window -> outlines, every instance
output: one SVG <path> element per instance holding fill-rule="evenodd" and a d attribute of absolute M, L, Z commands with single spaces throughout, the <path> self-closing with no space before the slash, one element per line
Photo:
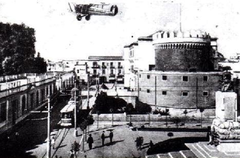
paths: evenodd
<path fill-rule="evenodd" d="M 203 81 L 208 81 L 208 76 L 203 76 Z"/>
<path fill-rule="evenodd" d="M 147 79 L 150 79 L 150 75 L 147 75 Z"/>
<path fill-rule="evenodd" d="M 162 91 L 162 95 L 167 95 L 167 91 Z"/>
<path fill-rule="evenodd" d="M 93 66 L 97 66 L 97 62 L 93 62 Z"/>
<path fill-rule="evenodd" d="M 79 73 L 79 70 L 77 70 L 77 73 Z"/>
<path fill-rule="evenodd" d="M 150 93 L 150 91 L 151 90 L 147 89 L 147 93 Z"/>
<path fill-rule="evenodd" d="M 0 122 L 2 122 L 6 120 L 6 102 L 1 104 L 0 105 Z"/>
<path fill-rule="evenodd" d="M 95 70 L 93 70 L 93 74 L 96 75 L 97 73 L 97 71 Z"/>
<path fill-rule="evenodd" d="M 113 74 L 113 69 L 111 69 L 111 74 Z"/>
<path fill-rule="evenodd" d="M 204 91 L 203 94 L 203 96 L 208 96 L 208 92 Z"/>
<path fill-rule="evenodd" d="M 102 74 L 105 74 L 106 73 L 104 68 L 102 71 Z"/>
<path fill-rule="evenodd" d="M 133 57 L 134 55 L 134 50 L 131 50 L 130 53 L 129 57 Z"/>
<path fill-rule="evenodd" d="M 162 76 L 162 80 L 167 80 L 167 76 Z"/>
<path fill-rule="evenodd" d="M 188 92 L 182 92 L 182 96 L 188 96 Z"/>
<path fill-rule="evenodd" d="M 183 76 L 183 81 L 187 82 L 188 80 L 188 76 Z"/>
<path fill-rule="evenodd" d="M 118 74 L 121 74 L 121 70 L 118 70 Z"/>

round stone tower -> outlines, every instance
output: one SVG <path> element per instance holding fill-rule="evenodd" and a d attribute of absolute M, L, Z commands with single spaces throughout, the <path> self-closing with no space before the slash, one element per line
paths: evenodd
<path fill-rule="evenodd" d="M 160 31 L 153 34 L 153 43 L 155 51 L 155 70 L 160 71 L 200 71 L 204 72 L 209 71 L 213 71 L 214 69 L 213 54 L 211 46 L 211 38 L 208 34 L 198 31 L 191 32 L 169 31 Z"/>

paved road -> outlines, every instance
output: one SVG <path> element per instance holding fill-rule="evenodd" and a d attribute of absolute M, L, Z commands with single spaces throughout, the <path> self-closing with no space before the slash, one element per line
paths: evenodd
<path fill-rule="evenodd" d="M 133 131 L 125 124 L 120 124 L 113 127 L 109 124 L 104 123 L 100 123 L 98 130 L 95 122 L 94 124 L 89 127 L 89 131 L 92 135 L 94 140 L 93 149 L 89 151 L 88 145 L 85 141 L 84 146 L 84 153 L 82 147 L 83 144 L 81 144 L 81 151 L 76 154 L 76 157 L 84 157 L 85 155 L 89 158 L 107 157 L 112 158 L 121 158 L 145 157 L 148 149 L 150 140 L 154 143 L 160 142 L 166 140 L 170 138 L 167 131 Z M 55 156 L 66 158 L 70 157 L 70 153 L 71 147 L 74 141 L 81 142 L 82 136 L 82 132 L 79 128 L 77 137 L 74 136 L 74 128 L 69 128 L 67 129 L 61 129 L 57 131 L 57 138 L 55 144 L 55 149 L 52 149 L 52 157 L 57 157 Z M 175 138 L 188 137 L 205 137 L 207 133 L 203 132 L 173 132 L 171 139 Z M 40 145 L 35 148 L 27 151 L 33 156 L 44 157 L 46 153 L 46 143 Z M 161 157 L 166 157 L 177 158 L 181 156 L 194 155 L 192 152 L 188 150 L 183 153 L 177 152 L 173 152 L 162 154 L 161 153 Z M 135 143 L 135 141 L 138 136 L 143 136 L 144 140 L 141 150 L 137 150 Z M 105 135 L 106 137 L 104 146 L 102 146 L 101 137 L 102 131 L 105 131 Z M 110 129 L 114 132 L 113 143 L 110 143 L 109 134 Z M 194 156 L 191 158 L 195 158 Z"/>
<path fill-rule="evenodd" d="M 43 144 L 45 142 L 47 135 L 47 113 L 43 112 L 39 112 L 42 111 L 46 111 L 43 106 L 43 108 L 38 110 L 38 111 L 35 111 L 29 116 L 19 124 L 14 127 L 13 129 L 9 130 L 3 134 L 1 135 L 0 148 L 0 158 L 21 158 L 36 157 L 30 153 L 26 153 L 27 150 L 30 150 L 36 148 L 39 144 Z M 68 98 L 60 98 L 58 104 L 55 105 L 52 110 L 51 117 L 51 121 L 52 129 L 57 127 L 57 123 L 58 123 L 60 119 L 59 112 L 61 108 L 65 105 Z"/>
<path fill-rule="evenodd" d="M 94 140 L 93 149 L 89 150 L 86 141 L 84 144 L 85 148 L 85 152 L 81 152 L 77 153 L 77 157 L 82 157 L 86 156 L 91 158 L 100 157 L 142 157 L 146 156 L 146 152 L 148 149 L 148 144 L 151 140 L 155 143 L 163 141 L 169 139 L 168 132 L 170 131 L 133 131 L 124 123 L 118 124 L 114 122 L 114 127 L 111 126 L 111 122 L 99 122 L 99 127 L 97 130 L 97 123 L 95 120 L 95 123 L 89 127 L 89 131 L 93 136 Z M 40 158 L 46 156 L 46 151 L 47 143 L 46 145 L 47 131 L 47 113 L 32 113 L 28 119 L 24 120 L 21 124 L 16 127 L 10 132 L 8 134 L 9 139 L 5 139 L 0 142 L 0 158 Z M 62 99 L 56 104 L 52 110 L 52 127 L 56 130 L 56 134 L 55 149 L 52 149 L 52 157 L 58 156 L 64 158 L 70 157 L 70 152 L 71 146 L 74 141 L 80 142 L 82 138 L 82 132 L 78 127 L 78 135 L 76 138 L 74 135 L 74 128 L 68 128 L 67 129 L 61 128 L 57 128 L 57 124 L 60 119 L 59 114 L 60 109 L 67 103 L 68 99 Z M 173 138 L 184 137 L 205 137 L 207 133 L 203 132 L 173 132 Z M 109 130 L 113 130 L 114 134 L 113 142 L 111 145 L 109 142 L 109 138 L 106 138 L 106 144 L 102 147 L 100 136 L 104 130 L 107 137 L 109 133 Z M 135 141 L 138 136 L 144 137 L 144 145 L 142 150 L 137 150 L 135 145 Z M 175 153 L 173 152 L 170 157 L 176 157 L 179 153 Z M 161 155 L 168 157 L 169 153 Z M 16 131 L 18 133 L 16 136 Z"/>

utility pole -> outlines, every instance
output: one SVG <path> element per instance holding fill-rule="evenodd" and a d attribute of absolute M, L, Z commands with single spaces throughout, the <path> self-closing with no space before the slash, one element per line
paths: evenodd
<path fill-rule="evenodd" d="M 155 110 L 157 107 L 157 76 L 155 76 Z"/>
<path fill-rule="evenodd" d="M 139 83 L 139 72 L 137 75 L 137 84 L 138 88 L 137 86 L 138 90 L 138 95 L 137 93 L 139 99 L 139 88 L 140 90 Z"/>
<path fill-rule="evenodd" d="M 196 78 L 196 106 L 198 109 L 198 78 Z"/>
<path fill-rule="evenodd" d="M 182 18 L 182 7 L 180 2 L 180 33 L 182 30 L 182 20 L 181 22 Z"/>
<path fill-rule="evenodd" d="M 89 94 L 90 96 L 89 91 L 89 85 L 90 87 L 89 82 L 89 72 L 87 72 L 87 107 L 90 108 L 89 105 Z"/>
<path fill-rule="evenodd" d="M 113 127 L 113 109 L 111 107 L 110 111 L 112 114 L 112 120 L 111 121 Z"/>
<path fill-rule="evenodd" d="M 78 90 L 75 89 L 74 95 L 75 108 L 74 111 L 74 134 L 76 138 L 77 136 L 77 93 L 76 95 L 77 91 Z M 76 82 L 75 84 L 75 87 L 76 88 Z"/>
<path fill-rule="evenodd" d="M 51 128 L 50 123 L 50 109 L 51 111 L 50 102 L 50 93 L 47 97 L 48 103 L 48 113 L 47 126 L 48 124 L 47 133 L 47 141 L 48 139 L 47 144 L 47 158 L 51 158 L 51 142 L 50 133 L 51 129 L 49 128 Z"/>

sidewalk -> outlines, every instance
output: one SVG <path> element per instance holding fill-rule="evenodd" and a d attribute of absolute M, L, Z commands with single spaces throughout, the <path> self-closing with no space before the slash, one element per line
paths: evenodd
<path fill-rule="evenodd" d="M 97 130 L 97 124 L 96 122 L 88 128 L 94 140 L 93 149 L 89 150 L 87 143 L 85 141 L 84 146 L 85 152 L 81 151 L 76 154 L 78 158 L 85 156 L 89 158 L 106 157 L 117 158 L 128 157 L 126 158 L 133 157 L 145 157 L 146 152 L 148 149 L 148 144 L 151 140 L 155 143 L 165 140 L 169 138 L 167 135 L 168 131 L 132 131 L 126 124 L 122 124 L 116 125 L 113 128 L 110 121 L 107 125 L 105 121 L 104 123 L 99 123 L 99 127 Z M 71 145 L 74 141 L 78 142 L 81 140 L 82 134 L 81 130 L 78 127 L 78 135 L 76 138 L 74 135 L 74 128 L 68 129 L 61 129 L 58 131 L 56 133 L 55 149 L 52 149 L 51 156 L 55 158 L 56 156 L 64 158 L 70 158 L 70 153 Z M 45 143 L 38 146 L 34 149 L 27 152 L 32 152 L 31 155 L 36 156 L 40 158 L 46 157 L 47 143 Z M 179 137 L 193 137 L 197 135 L 201 137 L 206 136 L 206 132 L 186 132 L 174 132 L 174 136 L 170 138 Z M 135 145 L 135 141 L 138 136 L 142 136 L 144 139 L 142 150 L 137 150 Z M 105 135 L 106 137 L 104 146 L 102 146 L 101 137 L 102 131 L 105 131 Z M 113 139 L 113 143 L 111 144 L 108 136 L 111 129 L 114 134 Z M 82 145 L 80 149 L 82 150 Z"/>

